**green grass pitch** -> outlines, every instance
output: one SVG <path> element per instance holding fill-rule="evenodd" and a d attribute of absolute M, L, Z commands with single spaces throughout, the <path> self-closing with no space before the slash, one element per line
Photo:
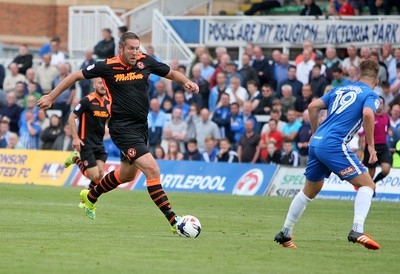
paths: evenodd
<path fill-rule="evenodd" d="M 294 235 L 298 249 L 286 249 L 273 242 L 273 237 L 281 228 L 291 199 L 263 197 L 243 197 L 227 195 L 180 193 L 167 193 L 176 212 L 194 215 L 200 219 L 203 230 L 198 239 L 180 238 L 170 232 L 168 223 L 150 199 L 147 192 L 117 190 L 102 196 L 98 203 L 95 220 L 89 220 L 79 208 L 79 189 L 71 187 L 58 187 L 0 184 L 0 273 L 175 273 L 365 273 L 400 273 L 399 259 L 400 239 L 397 233 L 400 226 L 400 203 L 373 203 L 366 224 L 366 229 L 382 247 L 377 251 L 368 250 L 360 245 L 347 242 L 347 234 L 351 227 L 353 216 L 353 201 L 316 200 L 312 202 L 295 228 Z"/>

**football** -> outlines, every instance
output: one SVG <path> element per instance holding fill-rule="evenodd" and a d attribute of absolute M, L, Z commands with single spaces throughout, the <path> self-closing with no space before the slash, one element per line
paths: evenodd
<path fill-rule="evenodd" d="M 195 217 L 190 215 L 186 215 L 181 217 L 177 224 L 177 232 L 179 236 L 189 238 L 196 238 L 200 235 L 201 229 L 201 224 L 199 220 Z"/>

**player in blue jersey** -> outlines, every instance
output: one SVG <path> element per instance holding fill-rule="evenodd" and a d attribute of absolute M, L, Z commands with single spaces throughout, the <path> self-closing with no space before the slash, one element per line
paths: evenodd
<path fill-rule="evenodd" d="M 354 210 L 354 219 L 353 226 L 348 236 L 348 240 L 353 243 L 357 242 L 369 249 L 380 249 L 379 244 L 372 240 L 370 235 L 364 233 L 364 223 L 370 207 L 375 185 L 367 170 L 352 152 L 348 150 L 347 144 L 357 132 L 363 122 L 366 137 L 368 141 L 369 163 L 375 163 L 377 159 L 374 143 L 374 114 L 379 105 L 379 97 L 372 90 L 378 82 L 379 65 L 370 59 L 359 63 L 359 82 L 335 88 L 324 96 L 312 102 L 308 107 L 313 135 L 310 140 L 309 149 L 309 159 L 305 173 L 306 181 L 304 188 L 296 195 L 291 204 L 282 230 L 273 239 L 284 247 L 296 248 L 292 236 L 292 231 L 294 226 L 304 212 L 306 205 L 314 199 L 323 187 L 324 180 L 333 172 L 343 180 L 347 180 L 359 189 L 355 199 Z M 321 125 L 318 124 L 319 111 L 327 108 L 327 117 Z"/>

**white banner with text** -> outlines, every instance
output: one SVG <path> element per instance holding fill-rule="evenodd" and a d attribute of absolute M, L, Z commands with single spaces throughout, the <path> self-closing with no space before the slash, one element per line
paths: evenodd
<path fill-rule="evenodd" d="M 204 41 L 207 46 L 230 46 L 233 44 L 240 45 L 251 43 L 260 45 L 277 44 L 288 44 L 302 46 L 303 41 L 310 40 L 317 46 L 339 45 L 344 47 L 351 45 L 382 45 L 386 43 L 390 43 L 394 45 L 400 43 L 400 21 L 397 19 L 386 19 L 381 21 L 369 19 L 359 20 L 344 19 L 340 20 L 303 20 L 296 18 L 276 19 L 253 17 L 245 17 L 245 19 L 214 19 L 216 18 L 205 19 L 204 32 Z"/>
<path fill-rule="evenodd" d="M 299 168 L 283 167 L 281 166 L 269 187 L 267 192 L 267 196 L 293 197 L 302 189 L 305 183 L 304 168 Z M 346 181 L 342 181 L 339 177 L 332 173 L 329 178 L 325 179 L 324 185 L 317 198 L 331 199 L 350 200 L 355 199 L 356 192 L 353 186 Z M 373 200 L 381 201 L 400 202 L 400 169 L 392 169 L 388 176 L 376 184 L 376 196 Z M 380 168 L 376 168 L 376 174 L 380 173 Z"/>

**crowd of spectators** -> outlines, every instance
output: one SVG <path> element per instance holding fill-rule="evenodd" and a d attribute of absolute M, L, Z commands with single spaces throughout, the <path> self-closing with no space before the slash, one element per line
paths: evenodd
<path fill-rule="evenodd" d="M 193 80 L 201 86 L 199 95 L 188 94 L 182 86 L 173 86 L 163 80 L 153 83 L 154 89 L 150 89 L 151 103 L 149 118 L 150 147 L 158 158 L 171 159 L 201 160 L 206 162 L 227 161 L 231 162 L 272 163 L 293 166 L 305 166 L 308 158 L 308 141 L 311 135 L 311 130 L 307 107 L 311 101 L 322 96 L 336 87 L 357 81 L 358 65 L 364 58 L 372 58 L 381 65 L 379 84 L 374 91 L 386 99 L 386 112 L 390 114 L 393 135 L 388 137 L 388 144 L 396 154 L 395 145 L 400 139 L 400 120 L 393 112 L 400 109 L 400 49 L 393 49 L 389 43 L 380 48 L 358 48 L 352 45 L 345 49 L 345 58 L 339 58 L 335 47 L 329 47 L 323 52 L 314 49 L 312 41 L 305 41 L 302 52 L 290 63 L 287 54 L 275 49 L 269 57 L 264 53 L 262 48 L 248 44 L 245 53 L 234 60 L 224 47 L 215 48 L 215 59 L 206 47 L 197 48 L 196 57 L 187 69 Z M 362 148 L 357 135 L 351 145 L 352 150 L 357 151 Z M 181 67 L 176 59 L 174 67 Z M 324 120 L 324 113 L 321 113 L 320 122 Z M 165 107 L 164 101 L 171 103 Z M 240 59 L 242 64 L 236 65 Z"/>
<path fill-rule="evenodd" d="M 157 159 L 221 162 L 271 163 L 292 166 L 305 166 L 308 156 L 308 141 L 311 135 L 307 106 L 314 99 L 320 97 L 335 87 L 357 81 L 357 70 L 359 62 L 366 58 L 372 58 L 380 64 L 379 84 L 374 91 L 385 98 L 386 105 L 385 109 L 391 118 L 392 135 L 387 137 L 392 153 L 397 153 L 396 144 L 400 139 L 400 48 L 393 49 L 389 43 L 380 48 L 360 48 L 351 45 L 346 49 L 344 58 L 339 58 L 335 47 L 327 47 L 324 51 L 314 50 L 312 41 L 305 41 L 302 52 L 291 62 L 288 55 L 277 49 L 268 56 L 261 47 L 248 44 L 244 54 L 234 59 L 225 47 L 217 47 L 213 53 L 207 47 L 198 47 L 195 52 L 195 59 L 186 67 L 174 59 L 169 66 L 187 75 L 200 86 L 200 94 L 192 94 L 182 86 L 156 76 L 150 78 L 149 92 L 150 110 L 148 118 L 149 136 L 149 148 Z M 71 72 L 71 67 L 59 48 L 59 38 L 51 41 L 48 52 L 43 51 L 40 64 L 35 65 L 27 47 L 21 46 L 19 54 L 7 67 L 8 72 L 0 85 L 0 148 L 71 150 L 71 131 L 66 121 L 68 115 L 78 101 L 76 87 L 72 86 L 58 98 L 50 111 L 46 112 L 37 108 L 36 101 L 42 94 L 46 94 Z M 95 55 L 93 50 L 86 50 L 81 69 L 104 57 Z M 110 156 L 118 157 L 119 153 L 106 131 L 105 144 Z M 83 97 L 92 91 L 90 81 L 80 81 L 79 85 Z M 148 47 L 147 52 L 158 59 L 152 47 Z M 109 32 L 104 29 L 104 40 L 115 41 L 108 38 Z M 352 142 L 355 150 L 361 149 L 357 142 Z M 321 112 L 321 123 L 325 117 Z"/>
<path fill-rule="evenodd" d="M 396 0 L 332 0 L 326 1 L 304 0 L 293 0 L 291 4 L 286 0 L 263 0 L 261 1 L 255 1 L 248 10 L 244 11 L 243 15 L 252 15 L 267 12 L 271 9 L 284 7 L 290 4 L 299 5 L 303 5 L 303 7 L 300 11 L 299 15 L 304 16 L 322 16 L 323 12 L 319 3 L 326 4 L 323 2 L 328 2 L 328 6 L 326 9 L 326 16 L 353 16 L 363 14 L 363 7 L 368 7 L 369 15 L 377 15 L 381 12 L 385 15 L 391 15 L 394 8 L 399 15 L 400 13 L 400 1 Z"/>

